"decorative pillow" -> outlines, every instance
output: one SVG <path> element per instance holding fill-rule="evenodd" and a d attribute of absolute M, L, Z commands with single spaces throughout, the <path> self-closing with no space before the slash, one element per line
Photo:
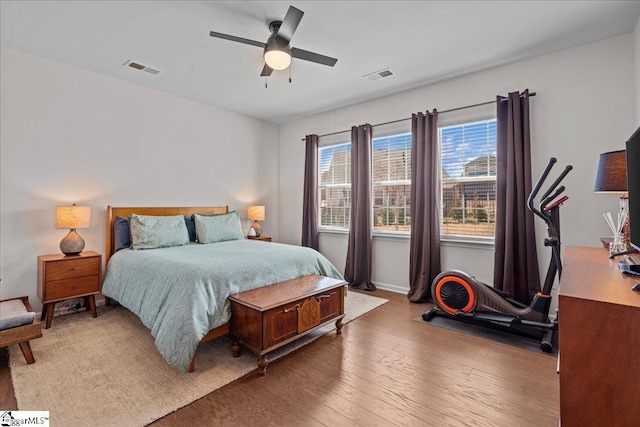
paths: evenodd
<path fill-rule="evenodd" d="M 189 233 L 190 241 L 194 242 L 198 242 L 195 226 L 195 221 L 194 217 L 195 213 L 189 216 L 185 216 L 185 220 Z M 206 217 L 211 217 L 220 215 L 224 215 L 229 214 L 225 213 L 223 214 L 198 214 L 198 215 Z M 234 211 L 228 212 L 231 213 L 236 213 L 235 209 Z"/>
<path fill-rule="evenodd" d="M 132 214 L 130 222 L 133 250 L 150 249 L 174 246 L 181 246 L 189 243 L 189 236 L 184 217 L 183 215 L 169 216 L 152 216 Z"/>
<path fill-rule="evenodd" d="M 185 214 L 184 219 L 188 232 L 189 236 L 189 240 L 192 242 L 196 242 L 197 241 L 197 237 L 195 227 L 195 222 L 192 214 L 188 216 L 186 215 Z"/>
<path fill-rule="evenodd" d="M 121 216 L 117 216 L 114 222 L 113 228 L 114 242 L 114 253 L 122 249 L 130 248 L 131 246 L 130 218 L 126 218 Z"/>
<path fill-rule="evenodd" d="M 194 217 L 198 241 L 203 244 L 234 240 L 240 240 L 244 239 L 244 234 L 242 229 L 240 220 L 236 212 L 211 216 L 206 216 L 194 214 Z"/>

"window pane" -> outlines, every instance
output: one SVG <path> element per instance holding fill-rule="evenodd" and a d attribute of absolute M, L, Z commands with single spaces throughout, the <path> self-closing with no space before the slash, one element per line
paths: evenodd
<path fill-rule="evenodd" d="M 496 119 L 442 128 L 440 130 L 442 195 L 441 212 L 441 235 L 494 237 L 495 224 L 496 178 Z"/>
<path fill-rule="evenodd" d="M 410 219 L 409 215 L 410 199 L 411 159 L 411 134 L 405 134 L 373 139 L 372 163 L 374 230 L 382 230 L 406 232 L 410 232 Z"/>
<path fill-rule="evenodd" d="M 319 147 L 318 166 L 318 185 L 320 226 L 344 228 L 348 229 L 350 218 L 351 190 L 351 143 Z"/>
<path fill-rule="evenodd" d="M 441 235 L 446 236 L 470 236 L 490 238 L 494 236 L 496 188 L 496 119 L 447 127 L 439 128 L 442 190 L 441 197 Z M 372 156 L 372 170 L 373 222 L 374 230 L 382 230 L 409 233 L 411 225 L 410 211 L 411 199 L 411 133 L 373 139 Z M 351 202 L 351 143 L 332 145 L 319 148 L 318 183 L 320 227 L 349 228 Z"/>

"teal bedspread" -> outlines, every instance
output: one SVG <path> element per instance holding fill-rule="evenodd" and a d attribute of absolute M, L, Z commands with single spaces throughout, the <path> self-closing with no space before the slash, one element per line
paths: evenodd
<path fill-rule="evenodd" d="M 121 249 L 111 257 L 107 266 L 101 293 L 115 300 L 138 316 L 150 330 L 159 351 L 169 364 L 186 373 L 199 342 L 210 330 L 228 322 L 231 316 L 228 295 L 311 274 L 315 274 L 342 279 L 341 274 L 323 255 L 310 248 L 248 240 L 238 240 L 211 244 L 192 244 L 178 247 L 144 250 Z"/>

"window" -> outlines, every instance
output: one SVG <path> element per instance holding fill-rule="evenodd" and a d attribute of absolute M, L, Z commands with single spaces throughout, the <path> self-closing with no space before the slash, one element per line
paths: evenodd
<path fill-rule="evenodd" d="M 409 232 L 410 228 L 411 148 L 411 134 L 405 134 L 373 139 L 372 164 L 373 220 L 374 230 Z"/>
<path fill-rule="evenodd" d="M 496 120 L 484 121 L 440 128 L 439 132 L 441 156 L 441 180 L 442 186 L 441 209 L 441 236 L 446 237 L 468 237 L 493 238 L 495 229 L 496 185 Z"/>
<path fill-rule="evenodd" d="M 348 230 L 350 218 L 351 198 L 351 143 L 319 147 L 318 158 L 318 194 L 320 201 L 320 227 L 338 228 Z"/>
<path fill-rule="evenodd" d="M 487 239 L 494 237 L 496 192 L 496 119 L 439 128 L 441 166 L 441 237 L 452 239 L 467 238 Z M 410 210 L 411 202 L 411 133 L 373 138 L 372 163 L 373 223 L 374 231 L 388 231 L 408 234 L 411 226 Z M 318 185 L 320 212 L 320 228 L 345 230 L 349 228 L 351 202 L 351 143 L 344 143 L 319 148 Z"/>

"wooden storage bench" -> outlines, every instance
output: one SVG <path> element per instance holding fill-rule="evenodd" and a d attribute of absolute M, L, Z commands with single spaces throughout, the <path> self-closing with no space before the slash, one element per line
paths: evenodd
<path fill-rule="evenodd" d="M 267 363 L 266 354 L 333 321 L 336 322 L 337 334 L 341 334 L 342 322 L 344 315 L 344 295 L 346 282 L 318 275 L 309 275 L 230 296 L 232 314 L 230 324 L 230 331 L 234 339 L 232 349 L 234 357 L 240 356 L 240 343 L 258 356 L 258 374 L 262 376 L 266 371 Z"/>
<path fill-rule="evenodd" d="M 30 340 L 42 337 L 41 328 L 41 323 L 37 319 L 33 310 L 28 300 L 27 296 L 0 301 L 0 348 L 14 344 L 18 344 L 28 365 L 36 362 L 32 352 L 30 344 Z"/>

